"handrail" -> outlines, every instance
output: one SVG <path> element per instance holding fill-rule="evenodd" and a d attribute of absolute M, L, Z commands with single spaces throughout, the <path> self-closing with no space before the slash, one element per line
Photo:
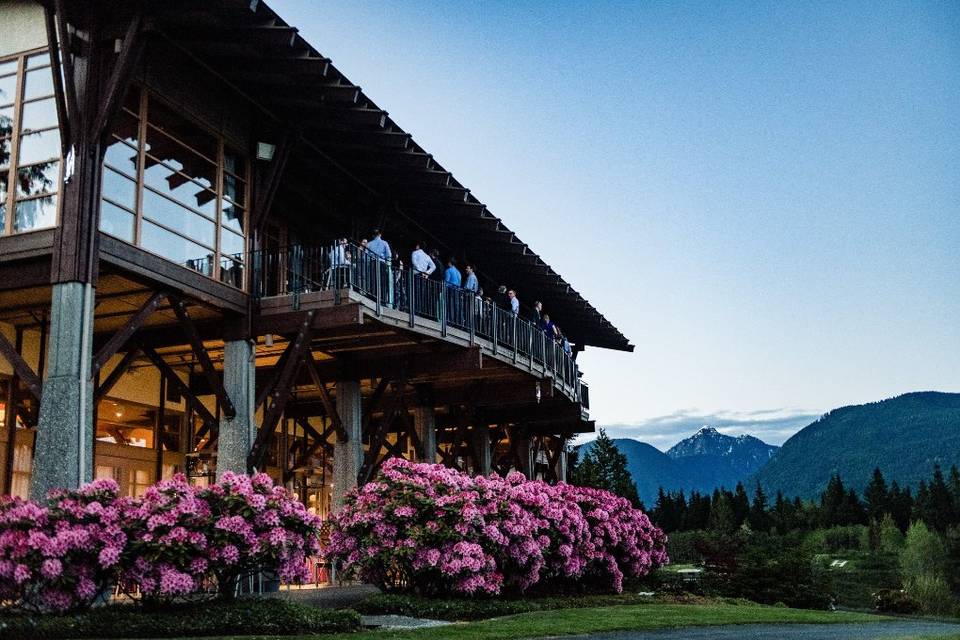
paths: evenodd
<path fill-rule="evenodd" d="M 571 354 L 531 322 L 488 300 L 481 299 L 475 292 L 431 278 L 413 269 L 395 265 L 363 247 L 347 242 L 318 247 L 294 245 L 273 250 L 253 251 L 249 263 L 252 267 L 251 294 L 255 299 L 291 295 L 294 308 L 298 309 L 302 294 L 320 291 L 334 291 L 337 303 L 341 290 L 348 289 L 371 301 L 378 316 L 387 308 L 408 314 L 408 323 L 413 328 L 418 318 L 437 322 L 444 337 L 450 327 L 465 332 L 472 344 L 479 338 L 490 341 L 492 354 L 509 356 L 515 365 L 550 373 L 573 390 L 578 401 L 582 402 L 580 372 Z"/>

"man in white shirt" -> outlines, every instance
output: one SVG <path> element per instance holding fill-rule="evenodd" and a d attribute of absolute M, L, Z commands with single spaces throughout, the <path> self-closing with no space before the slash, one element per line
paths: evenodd
<path fill-rule="evenodd" d="M 437 266 L 433 260 L 422 248 L 422 243 L 417 243 L 414 250 L 411 255 L 411 263 L 416 272 L 420 274 L 424 277 L 428 277 L 436 270 Z"/>
<path fill-rule="evenodd" d="M 508 297 L 511 306 L 511 310 L 514 315 L 519 315 L 520 305 L 519 300 L 515 291 L 511 289 L 508 292 Z"/>

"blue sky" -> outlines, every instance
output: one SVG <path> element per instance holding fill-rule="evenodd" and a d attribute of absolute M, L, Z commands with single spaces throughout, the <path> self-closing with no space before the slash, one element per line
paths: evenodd
<path fill-rule="evenodd" d="M 960 3 L 534 2 L 275 2 L 271 4 L 553 266 L 638 346 L 633 354 L 588 349 L 579 361 L 591 386 L 592 416 L 613 432 L 668 446 L 700 424 L 718 424 L 731 433 L 751 432 L 777 443 L 822 411 L 917 390 L 960 391 Z"/>

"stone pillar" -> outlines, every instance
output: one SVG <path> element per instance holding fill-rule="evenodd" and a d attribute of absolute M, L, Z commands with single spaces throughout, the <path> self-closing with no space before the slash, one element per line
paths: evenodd
<path fill-rule="evenodd" d="M 430 406 L 416 406 L 413 410 L 414 427 L 417 435 L 421 443 L 421 449 L 415 452 L 415 459 L 420 462 L 435 463 L 437 451 L 436 440 L 436 419 L 434 407 Z"/>
<path fill-rule="evenodd" d="M 363 456 L 360 381 L 337 381 L 337 393 L 336 404 L 347 438 L 347 442 L 337 442 L 334 447 L 333 470 L 332 508 L 335 512 L 342 505 L 344 497 L 349 490 L 356 487 Z"/>
<path fill-rule="evenodd" d="M 236 414 L 233 418 L 222 418 L 219 427 L 216 470 L 218 479 L 227 471 L 244 474 L 248 471 L 247 461 L 256 437 L 255 412 L 256 391 L 255 386 L 256 361 L 254 342 L 247 340 L 225 341 L 223 370 L 224 388 L 235 408 Z"/>
<path fill-rule="evenodd" d="M 486 425 L 481 425 L 474 428 L 474 447 L 478 457 L 476 461 L 477 474 L 485 476 L 489 475 L 492 470 L 492 456 L 490 434 L 490 428 Z"/>
<path fill-rule="evenodd" d="M 91 374 L 92 352 L 93 299 L 94 293 L 92 285 L 76 282 L 53 284 L 48 353 L 47 377 L 43 384 L 30 493 L 33 499 L 43 499 L 48 491 L 55 488 L 75 488 L 92 479 L 93 459 L 93 402 L 94 392 Z"/>

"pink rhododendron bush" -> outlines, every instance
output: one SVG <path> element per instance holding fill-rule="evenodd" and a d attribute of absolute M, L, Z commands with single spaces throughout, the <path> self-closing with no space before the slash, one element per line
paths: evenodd
<path fill-rule="evenodd" d="M 340 563 L 348 575 L 388 589 L 416 591 L 422 593 L 496 594 L 504 590 L 524 591 L 534 586 L 557 585 L 586 580 L 619 593 L 624 577 L 639 577 L 666 563 L 666 536 L 625 499 L 605 491 L 526 480 L 523 475 L 475 477 L 438 465 L 413 463 L 393 458 L 385 463 L 375 480 L 348 494 L 343 508 L 335 515 L 329 544 L 325 551 L 329 558 Z"/>
<path fill-rule="evenodd" d="M 0 499 L 0 601 L 32 610 L 65 611 L 89 606 L 100 592 L 108 586 L 117 572 L 120 558 L 126 547 L 128 538 L 123 526 L 124 501 L 118 497 L 118 487 L 114 481 L 97 480 L 76 491 L 52 493 L 46 506 L 19 499 Z"/>
<path fill-rule="evenodd" d="M 271 571 L 290 583 L 307 579 L 305 557 L 318 552 L 320 520 L 263 473 L 252 477 L 227 473 L 219 483 L 205 488 L 192 488 L 181 474 L 150 487 L 141 498 L 119 498 L 116 482 L 100 479 L 74 492 L 52 493 L 45 505 L 19 500 L 0 501 L 0 598 L 7 606 L 60 612 L 81 609 L 118 582 L 131 592 L 134 585 L 142 597 L 151 600 L 165 600 L 217 588 L 223 596 L 231 597 L 238 577 L 253 571 Z"/>

